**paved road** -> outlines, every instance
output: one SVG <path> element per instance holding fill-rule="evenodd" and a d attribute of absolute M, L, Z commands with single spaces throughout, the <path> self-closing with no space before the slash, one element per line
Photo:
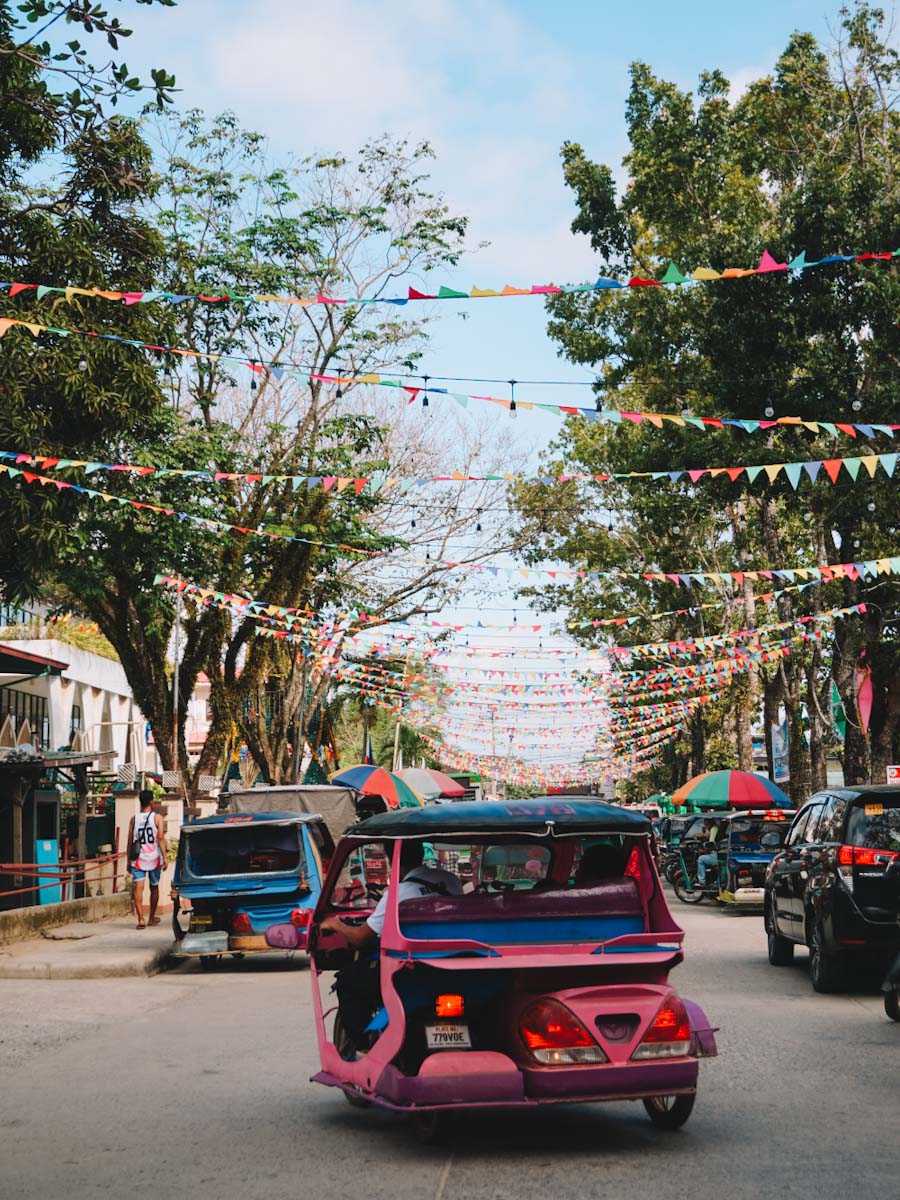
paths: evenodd
<path fill-rule="evenodd" d="M 716 1200 L 892 1198 L 899 1194 L 900 1028 L 886 1021 L 874 989 L 834 998 L 811 993 L 802 956 L 790 970 L 767 966 L 761 919 L 675 905 L 688 931 L 688 962 L 674 973 L 679 991 L 700 1001 L 721 1028 L 719 1059 L 701 1065 L 701 1090 L 692 1119 L 678 1135 L 658 1133 L 638 1105 L 585 1106 L 463 1120 L 442 1149 L 414 1144 L 402 1122 L 386 1114 L 350 1109 L 339 1094 L 306 1082 L 315 1066 L 307 970 L 301 964 L 258 958 L 206 976 L 195 965 L 149 979 L 81 981 L 4 981 L 0 986 L 0 1195 L 25 1200 L 75 1200 L 112 1195 L 130 1200 L 282 1200 L 482 1200 L 621 1200 L 640 1192 L 641 1200 Z"/>

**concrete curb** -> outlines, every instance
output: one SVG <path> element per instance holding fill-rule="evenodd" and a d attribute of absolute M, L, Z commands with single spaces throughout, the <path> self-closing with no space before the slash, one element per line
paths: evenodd
<path fill-rule="evenodd" d="M 0 912 L 0 946 L 5 946 L 32 939 L 44 928 L 60 926 L 74 922 L 102 921 L 108 918 L 127 914 L 131 908 L 130 890 L 124 890 L 113 895 L 92 897 L 49 904 L 8 910 Z"/>
<path fill-rule="evenodd" d="M 145 977 L 158 973 L 167 962 L 174 947 L 173 935 L 163 926 L 138 934 L 128 918 L 73 938 L 53 941 L 37 938 L 0 950 L 0 979 L 45 979 L 58 980 Z"/>

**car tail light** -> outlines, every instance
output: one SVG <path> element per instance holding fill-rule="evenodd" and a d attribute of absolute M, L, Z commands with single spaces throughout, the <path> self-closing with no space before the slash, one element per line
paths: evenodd
<path fill-rule="evenodd" d="M 536 1060 L 545 1065 L 565 1065 L 607 1062 L 607 1057 L 585 1027 L 571 1011 L 557 1000 L 550 998 L 541 998 L 528 1007 L 520 1018 L 519 1025 L 520 1034 L 526 1046 Z"/>
<path fill-rule="evenodd" d="M 680 1057 L 689 1053 L 692 1036 L 691 1028 L 685 1005 L 675 993 L 669 993 L 663 1001 L 653 1021 L 632 1056 L 633 1059 L 652 1059 Z"/>
<path fill-rule="evenodd" d="M 900 856 L 900 852 L 857 846 L 843 843 L 838 849 L 837 861 L 839 877 L 847 890 L 852 893 L 854 886 L 853 871 L 855 867 L 865 866 L 872 867 L 886 867 Z"/>
<path fill-rule="evenodd" d="M 307 928 L 310 923 L 312 914 L 312 910 L 305 908 L 299 908 L 292 911 L 290 917 L 290 923 L 296 927 L 301 928 Z"/>
<path fill-rule="evenodd" d="M 239 934 L 253 934 L 252 925 L 249 916 L 245 913 L 238 913 L 233 917 L 232 928 L 233 932 Z"/>
<path fill-rule="evenodd" d="M 463 1016 L 464 1012 L 464 999 L 462 995 L 454 994 L 443 994 L 437 996 L 435 1002 L 435 1013 L 438 1018 L 458 1018 Z"/>

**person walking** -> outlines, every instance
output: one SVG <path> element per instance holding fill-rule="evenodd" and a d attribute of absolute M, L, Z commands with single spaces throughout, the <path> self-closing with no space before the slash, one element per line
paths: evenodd
<path fill-rule="evenodd" d="M 167 866 L 166 846 L 163 819 L 153 808 L 153 792 L 147 788 L 139 792 L 140 811 L 130 822 L 126 844 L 128 848 L 130 870 L 134 880 L 132 895 L 133 909 L 137 918 L 137 929 L 147 928 L 144 920 L 143 899 L 144 880 L 149 874 L 150 892 L 149 925 L 158 925 L 160 921 L 156 914 L 158 905 L 160 876 Z"/>

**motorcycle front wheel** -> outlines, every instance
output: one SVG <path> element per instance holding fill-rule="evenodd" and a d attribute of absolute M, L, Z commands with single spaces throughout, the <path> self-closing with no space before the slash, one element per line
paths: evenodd
<path fill-rule="evenodd" d="M 683 871 L 678 871 L 675 876 L 672 882 L 675 893 L 678 899 L 684 903 L 689 904 L 698 904 L 702 902 L 704 898 L 704 892 L 697 886 L 692 888 L 688 888 Z"/>
<path fill-rule="evenodd" d="M 884 993 L 884 1008 L 886 1016 L 891 1020 L 895 1022 L 900 1022 L 900 993 L 896 989 Z"/>

